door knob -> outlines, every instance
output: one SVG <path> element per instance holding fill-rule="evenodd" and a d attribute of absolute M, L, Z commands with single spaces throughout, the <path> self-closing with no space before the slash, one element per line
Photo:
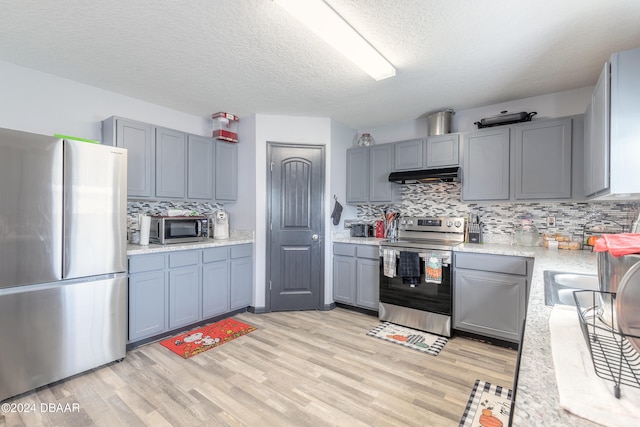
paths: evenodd
<path fill-rule="evenodd" d="M 311 237 L 312 240 L 314 241 L 318 241 L 319 239 L 319 235 L 317 234 L 313 234 Z"/>

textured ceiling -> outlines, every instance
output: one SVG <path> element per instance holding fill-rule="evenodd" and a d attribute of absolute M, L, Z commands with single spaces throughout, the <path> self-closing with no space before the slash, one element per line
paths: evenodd
<path fill-rule="evenodd" d="M 253 113 L 331 117 L 357 129 L 414 119 L 447 106 L 459 110 L 591 85 L 595 83 L 604 61 L 615 51 L 640 47 L 640 0 L 537 0 L 528 2 L 508 0 L 329 0 L 326 1 L 387 58 L 397 69 L 397 76 L 377 82 L 317 38 L 271 0 L 103 0 L 99 2 L 71 0 L 48 1 L 0 0 L 0 60 L 10 62 L 203 117 L 222 110 L 242 116 Z"/>

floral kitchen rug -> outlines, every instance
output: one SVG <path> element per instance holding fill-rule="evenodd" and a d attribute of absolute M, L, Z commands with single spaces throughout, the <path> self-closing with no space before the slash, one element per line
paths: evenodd
<path fill-rule="evenodd" d="M 398 344 L 432 355 L 438 355 L 448 340 L 447 338 L 421 331 L 398 325 L 388 322 L 384 322 L 367 333 L 368 336 L 379 338 L 392 343 Z"/>
<path fill-rule="evenodd" d="M 173 337 L 160 342 L 160 344 L 182 357 L 186 359 L 215 347 L 258 329 L 254 327 L 236 320 L 232 318 L 228 318 Z"/>
<path fill-rule="evenodd" d="M 471 394 L 460 422 L 459 427 L 498 427 L 507 426 L 509 423 L 512 399 L 512 390 L 483 381 L 476 380 Z"/>

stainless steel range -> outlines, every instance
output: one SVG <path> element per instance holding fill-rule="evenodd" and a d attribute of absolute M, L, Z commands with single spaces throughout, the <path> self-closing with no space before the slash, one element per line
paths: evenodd
<path fill-rule="evenodd" d="M 380 246 L 380 291 L 379 318 L 382 320 L 449 337 L 452 330 L 452 248 L 464 241 L 465 220 L 459 217 L 405 217 L 399 221 L 398 239 L 383 242 Z"/>

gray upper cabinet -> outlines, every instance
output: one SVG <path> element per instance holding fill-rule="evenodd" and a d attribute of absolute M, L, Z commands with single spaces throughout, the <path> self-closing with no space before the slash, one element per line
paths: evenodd
<path fill-rule="evenodd" d="M 606 62 L 604 67 L 595 86 L 589 111 L 589 120 L 590 130 L 585 130 L 585 134 L 589 134 L 588 141 L 588 145 L 585 149 L 585 159 L 589 158 L 589 164 L 585 164 L 585 192 L 587 196 L 593 195 L 609 188 L 609 168 L 610 162 L 609 155 L 610 131 L 609 133 L 610 119 L 609 113 L 610 97 L 610 63 Z"/>
<path fill-rule="evenodd" d="M 236 144 L 134 121 L 114 116 L 102 121 L 102 135 L 103 143 L 128 149 L 128 198 L 133 199 L 179 200 L 200 202 L 205 201 L 233 202 L 237 200 L 238 149 Z"/>
<path fill-rule="evenodd" d="M 426 141 L 426 146 L 424 162 L 426 168 L 447 167 L 459 166 L 459 143 L 460 135 L 456 133 L 452 133 L 443 135 L 428 137 Z"/>
<path fill-rule="evenodd" d="M 154 179 L 155 164 L 153 160 L 155 156 L 155 136 L 153 126 L 144 123 L 115 117 L 111 117 L 102 123 L 102 139 L 104 144 L 125 148 L 128 150 L 128 163 L 127 167 L 128 179 L 128 198 L 151 198 L 155 196 Z"/>
<path fill-rule="evenodd" d="M 394 171 L 418 170 L 424 168 L 424 139 L 412 139 L 414 140 L 401 141 L 393 143 Z"/>
<path fill-rule="evenodd" d="M 224 202 L 235 201 L 237 200 L 238 153 L 236 144 L 226 142 L 219 140 L 215 140 L 215 200 Z"/>
<path fill-rule="evenodd" d="M 466 201 L 485 200 L 510 200 L 510 127 L 497 127 L 470 132 L 463 134 L 463 150 L 465 154 L 463 158 L 462 199 Z"/>
<path fill-rule="evenodd" d="M 347 150 L 346 169 L 346 183 L 347 187 L 346 192 L 346 202 L 354 204 L 357 203 L 367 203 L 369 198 L 369 147 L 361 147 L 359 148 L 352 148 Z"/>
<path fill-rule="evenodd" d="M 541 199 L 567 199 L 571 197 L 572 135 L 572 122 L 570 118 L 561 120 L 547 120 L 514 126 L 515 142 L 515 198 L 520 200 Z"/>
<path fill-rule="evenodd" d="M 637 141 L 637 136 L 640 132 L 640 105 L 638 101 L 640 97 L 640 48 L 612 54 L 609 63 L 606 63 L 594 90 L 590 106 L 587 111 L 590 115 L 585 121 L 588 127 L 585 131 L 587 146 L 584 159 L 585 193 L 591 198 L 607 200 L 640 199 L 640 182 L 637 178 L 637 172 L 640 168 L 640 145 Z"/>
<path fill-rule="evenodd" d="M 369 177 L 370 181 L 369 188 L 369 201 L 374 203 L 381 202 L 392 202 L 394 185 L 388 181 L 388 177 L 393 168 L 393 146 L 390 144 L 383 144 L 385 145 L 371 146 L 369 149 L 369 155 L 370 159 L 369 168 Z"/>
<path fill-rule="evenodd" d="M 215 142 L 210 138 L 193 135 L 188 135 L 187 148 L 187 199 L 197 199 L 209 201 L 214 199 L 214 158 Z"/>
<path fill-rule="evenodd" d="M 162 128 L 156 128 L 156 196 L 159 198 L 184 199 L 186 191 L 186 136 L 184 133 Z"/>
<path fill-rule="evenodd" d="M 394 193 L 394 185 L 387 180 L 393 168 L 393 144 L 383 144 L 377 146 L 352 148 L 347 150 L 346 193 L 346 202 L 352 204 L 381 203 L 388 203 L 393 201 Z"/>

